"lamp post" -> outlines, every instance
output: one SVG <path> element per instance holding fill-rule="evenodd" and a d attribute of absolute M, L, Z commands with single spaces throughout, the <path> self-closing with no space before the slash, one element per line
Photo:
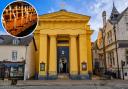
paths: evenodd
<path fill-rule="evenodd" d="M 122 73 L 123 81 L 124 79 L 124 69 L 125 63 L 122 59 L 121 61 Z"/>
<path fill-rule="evenodd" d="M 116 26 L 116 21 L 113 21 L 113 26 L 115 39 L 115 44 L 116 48 L 115 46 L 116 51 L 117 63 L 118 75 L 118 80 L 120 78 L 120 74 L 119 65 L 118 52 L 118 51 L 117 47 L 118 49 L 117 44 L 117 39 L 116 32 L 116 28 L 115 24 Z"/>

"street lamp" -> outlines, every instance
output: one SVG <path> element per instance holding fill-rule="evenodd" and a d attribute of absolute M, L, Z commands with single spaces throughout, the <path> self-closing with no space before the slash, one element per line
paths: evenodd
<path fill-rule="evenodd" d="M 122 71 L 123 81 L 124 79 L 124 69 L 125 63 L 122 59 L 121 62 Z"/>

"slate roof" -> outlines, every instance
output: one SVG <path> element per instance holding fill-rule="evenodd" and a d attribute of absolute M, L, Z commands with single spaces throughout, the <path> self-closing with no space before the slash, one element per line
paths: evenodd
<path fill-rule="evenodd" d="M 121 13 L 118 12 L 114 4 L 113 3 L 113 7 L 110 18 L 108 20 L 112 25 L 114 21 L 118 23 L 120 20 L 124 15 L 124 14 L 128 9 L 128 7 Z"/>
<path fill-rule="evenodd" d="M 110 21 L 113 25 L 114 24 L 115 20 L 116 22 L 120 14 L 114 4 L 113 2 L 113 6 L 112 11 L 110 17 Z"/>
<path fill-rule="evenodd" d="M 117 21 L 119 22 L 122 17 L 124 14 L 128 9 L 128 6 L 118 17 Z"/>
<path fill-rule="evenodd" d="M 23 38 L 16 38 L 9 35 L 0 35 L 0 45 L 14 45 L 14 41 L 13 43 L 14 39 L 17 40 L 18 40 L 18 44 L 16 45 L 28 46 L 29 44 L 33 39 L 33 35 Z"/>

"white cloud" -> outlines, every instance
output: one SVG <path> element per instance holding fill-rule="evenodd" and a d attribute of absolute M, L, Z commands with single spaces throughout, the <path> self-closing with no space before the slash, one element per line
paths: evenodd
<path fill-rule="evenodd" d="M 107 20 L 110 16 L 110 14 L 112 10 L 113 1 L 114 1 L 116 7 L 119 12 L 122 12 L 128 5 L 128 0 L 100 0 L 96 0 L 96 3 L 92 4 L 92 8 L 91 8 L 93 11 L 92 15 L 95 15 L 97 17 L 92 20 L 94 21 L 91 21 L 92 26 L 96 29 L 94 30 L 98 30 L 97 27 L 100 27 L 98 28 L 102 27 L 102 12 L 105 10 L 107 13 Z"/>
<path fill-rule="evenodd" d="M 6 35 L 7 33 L 3 31 L 0 31 L 0 35 Z"/>
<path fill-rule="evenodd" d="M 92 15 L 96 17 L 94 19 L 92 16 L 92 19 L 90 23 L 92 28 L 92 29 L 96 30 L 96 31 L 93 35 L 92 37 L 94 42 L 94 37 L 98 32 L 99 28 L 103 26 L 102 23 L 102 12 L 105 10 L 107 13 L 107 20 L 109 18 L 112 10 L 113 1 L 114 1 L 115 5 L 117 9 L 120 13 L 126 8 L 128 7 L 128 0 L 100 0 L 96 0 L 96 3 L 92 4 L 91 9 L 90 7 L 91 11 L 93 11 Z"/>
<path fill-rule="evenodd" d="M 52 8 L 47 12 L 50 13 L 54 12 L 56 11 Z"/>
<path fill-rule="evenodd" d="M 107 12 L 107 19 L 109 18 L 112 10 L 113 1 L 114 1 L 116 7 L 119 12 L 122 12 L 128 5 L 128 0 L 93 0 L 91 3 L 91 1 L 81 0 L 76 0 L 77 2 L 77 4 L 72 4 L 67 2 L 63 0 L 55 0 L 56 5 L 61 9 L 65 9 L 69 11 L 78 13 L 87 15 L 91 16 L 91 19 L 89 24 L 90 24 L 92 29 L 95 30 L 94 34 L 92 36 L 93 40 L 92 40 L 93 42 L 96 38 L 96 36 L 98 33 L 99 28 L 103 27 L 102 26 L 102 12 L 105 11 Z M 74 1 L 75 3 L 75 0 Z M 76 6 L 77 5 L 79 6 Z"/>

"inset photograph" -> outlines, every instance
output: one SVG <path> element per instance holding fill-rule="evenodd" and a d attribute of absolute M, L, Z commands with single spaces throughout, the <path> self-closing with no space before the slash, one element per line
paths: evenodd
<path fill-rule="evenodd" d="M 7 5 L 3 12 L 2 16 L 2 20 L 3 26 L 8 33 L 13 36 L 18 37 L 25 37 L 29 35 L 30 33 L 31 35 L 33 31 L 34 33 L 35 27 L 36 29 L 38 19 L 38 15 L 35 8 L 29 3 L 27 2 L 21 1 L 18 1 L 11 3 Z"/>

